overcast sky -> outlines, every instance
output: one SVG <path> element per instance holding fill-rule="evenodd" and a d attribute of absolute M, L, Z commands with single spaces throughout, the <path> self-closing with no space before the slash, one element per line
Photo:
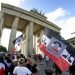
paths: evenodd
<path fill-rule="evenodd" d="M 60 27 L 62 28 L 61 31 L 62 38 L 63 37 L 66 39 L 68 39 L 75 36 L 75 34 L 70 35 L 72 34 L 71 33 L 75 32 L 75 0 L 0 0 L 0 4 L 1 6 L 1 2 L 10 4 L 16 6 L 17 6 L 24 9 L 29 11 L 30 10 L 33 8 L 39 9 L 37 10 L 39 11 L 43 11 L 41 12 L 45 14 L 45 16 L 47 16 L 48 20 L 54 23 Z M 10 33 L 10 30 L 4 29 L 3 32 L 1 44 L 7 47 L 8 46 L 8 42 Z M 19 33 L 17 33 L 17 36 L 21 34 Z M 8 33 L 7 36 L 4 34 Z"/>

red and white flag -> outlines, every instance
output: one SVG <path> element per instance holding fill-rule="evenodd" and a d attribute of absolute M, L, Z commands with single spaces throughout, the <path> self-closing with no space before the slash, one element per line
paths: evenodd
<path fill-rule="evenodd" d="M 74 56 L 75 52 L 72 52 L 75 50 L 68 44 L 70 43 L 68 43 L 56 32 L 48 28 L 46 28 L 45 34 L 43 36 L 41 40 L 41 44 L 39 46 L 40 50 L 51 59 L 53 60 L 55 64 L 59 67 L 62 72 L 67 71 L 69 68 L 71 64 L 72 66 L 74 59 L 73 54 Z"/>

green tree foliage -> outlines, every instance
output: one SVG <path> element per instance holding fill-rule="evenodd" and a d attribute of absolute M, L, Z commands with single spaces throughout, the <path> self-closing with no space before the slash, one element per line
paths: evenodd
<path fill-rule="evenodd" d="M 0 46 L 0 52 L 7 52 L 7 51 L 6 47 L 5 47 L 1 45 Z"/>

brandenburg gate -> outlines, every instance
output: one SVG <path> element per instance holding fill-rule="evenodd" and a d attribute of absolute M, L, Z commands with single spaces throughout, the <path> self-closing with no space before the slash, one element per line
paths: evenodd
<path fill-rule="evenodd" d="M 39 13 L 32 11 L 34 10 L 28 11 L 27 11 L 18 7 L 13 6 L 11 5 L 2 3 L 1 5 L 0 18 L 0 41 L 1 39 L 3 28 L 6 28 L 11 29 L 10 37 L 9 41 L 9 45 L 8 50 L 10 53 L 13 47 L 14 49 L 14 45 L 12 41 L 16 38 L 16 31 L 19 31 L 23 33 L 22 43 L 21 48 L 21 53 L 22 53 L 27 56 L 29 55 L 33 55 L 33 51 L 37 53 L 41 52 L 40 51 L 37 46 L 38 46 L 38 40 L 40 40 L 40 39 L 44 33 L 44 28 L 47 27 L 54 30 L 55 31 L 59 32 L 60 34 L 60 27 L 59 27 L 53 23 L 47 20 L 47 19 L 48 18 L 43 15 Z M 8 32 L 6 35 L 7 37 Z"/>

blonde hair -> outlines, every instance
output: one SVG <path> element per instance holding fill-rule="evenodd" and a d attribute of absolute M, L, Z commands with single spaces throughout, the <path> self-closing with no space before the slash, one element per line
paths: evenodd
<path fill-rule="evenodd" d="M 27 59 L 28 63 L 31 63 L 29 64 L 34 65 L 34 61 L 30 58 Z"/>
<path fill-rule="evenodd" d="M 20 58 L 19 60 L 19 64 L 22 64 L 20 65 L 25 64 L 25 59 L 24 58 Z"/>

